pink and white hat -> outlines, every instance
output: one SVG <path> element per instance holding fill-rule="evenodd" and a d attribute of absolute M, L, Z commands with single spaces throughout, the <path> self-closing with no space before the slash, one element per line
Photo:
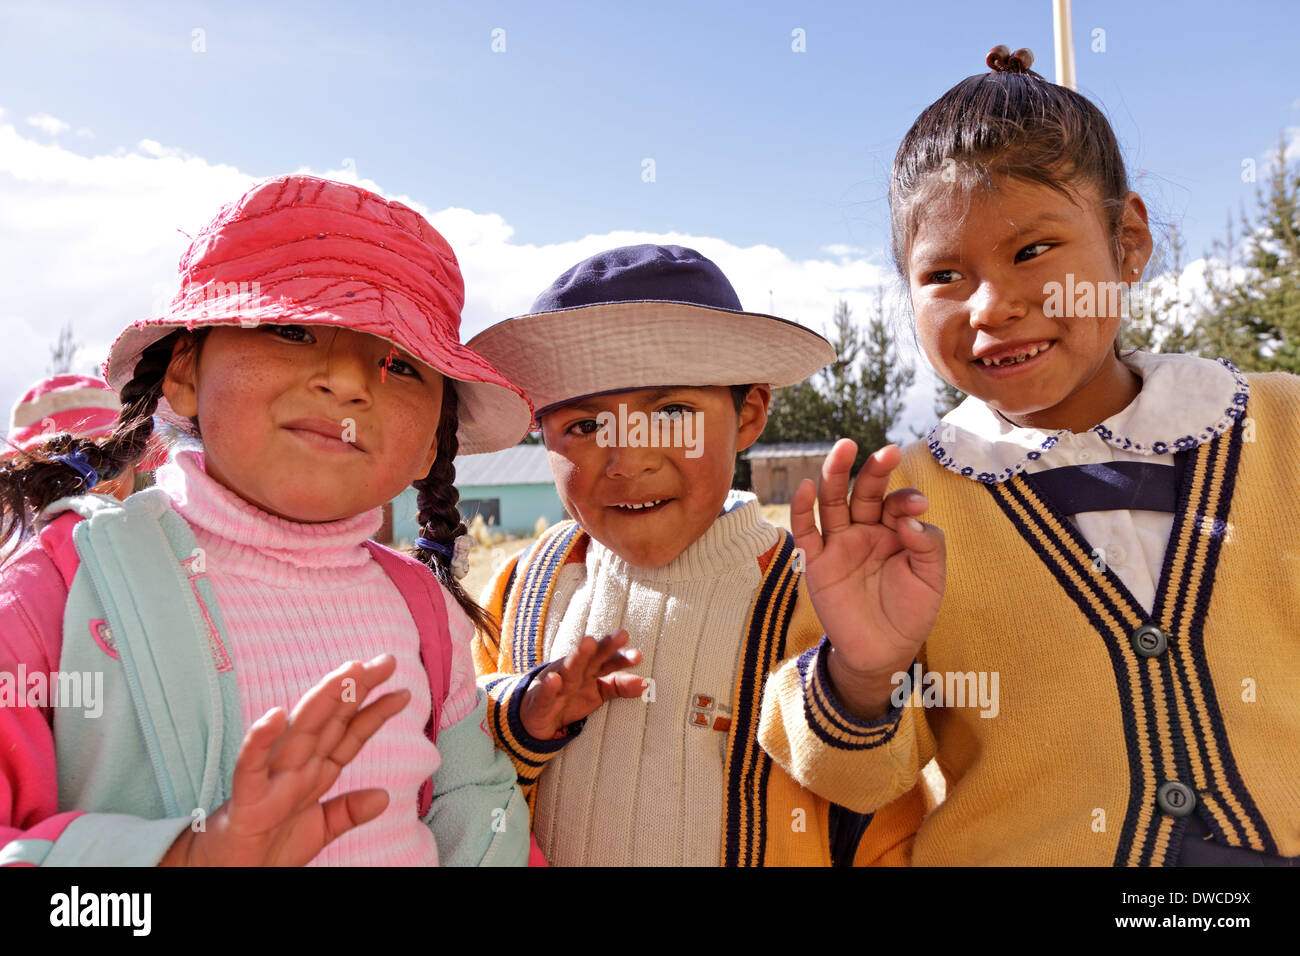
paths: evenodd
<path fill-rule="evenodd" d="M 110 434 L 117 420 L 121 405 L 118 395 L 105 381 L 94 377 L 70 374 L 61 374 L 44 379 L 33 386 L 17 400 L 11 411 L 8 434 L 9 452 L 28 449 L 60 433 L 70 433 L 76 437 L 93 438 Z"/>
<path fill-rule="evenodd" d="M 107 382 L 95 377 L 72 374 L 59 374 L 44 379 L 33 386 L 17 400 L 11 412 L 6 447 L 0 450 L 0 457 L 31 448 L 59 434 L 67 433 L 79 438 L 100 438 L 111 434 L 116 424 L 121 408 L 120 398 Z M 135 466 L 137 471 L 154 470 L 164 459 L 160 446 L 151 439 L 149 450 L 143 460 Z"/>
<path fill-rule="evenodd" d="M 527 432 L 533 411 L 523 392 L 476 352 L 461 344 L 459 330 L 465 290 L 456 257 L 446 240 L 416 211 L 353 185 L 294 174 L 263 181 L 223 208 L 197 236 L 179 262 L 180 287 L 166 315 L 134 322 L 114 341 L 104 372 L 109 384 L 120 390 L 131 378 L 144 349 L 181 327 L 192 330 L 202 326 L 278 324 L 335 325 L 381 337 L 457 382 L 460 455 L 499 450 L 516 444 Z M 162 398 L 156 414 L 175 423 L 184 423 Z"/>

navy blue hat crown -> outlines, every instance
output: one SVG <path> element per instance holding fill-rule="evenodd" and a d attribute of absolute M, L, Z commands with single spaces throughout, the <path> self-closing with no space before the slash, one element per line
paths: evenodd
<path fill-rule="evenodd" d="M 640 244 L 603 251 L 571 267 L 534 301 L 530 311 L 534 314 L 609 303 L 655 301 L 684 303 L 730 311 L 743 312 L 738 296 L 718 266 L 695 250 L 673 245 Z"/>

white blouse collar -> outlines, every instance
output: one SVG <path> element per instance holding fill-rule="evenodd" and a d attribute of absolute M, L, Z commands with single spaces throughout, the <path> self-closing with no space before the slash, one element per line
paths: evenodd
<path fill-rule="evenodd" d="M 1121 360 L 1144 380 L 1138 396 L 1124 409 L 1089 430 L 1117 449 L 1147 456 L 1171 455 L 1207 442 L 1229 429 L 1244 412 L 1250 388 L 1243 374 L 1225 358 L 1215 361 L 1184 354 L 1162 354 L 1136 351 Z M 983 483 L 1000 483 L 1023 471 L 1027 465 L 1048 455 L 1068 429 L 1044 430 L 1014 426 L 978 398 L 970 396 L 932 428 L 926 439 L 932 455 L 944 468 Z"/>

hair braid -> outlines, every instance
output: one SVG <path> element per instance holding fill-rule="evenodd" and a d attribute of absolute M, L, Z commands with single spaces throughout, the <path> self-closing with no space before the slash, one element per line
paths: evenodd
<path fill-rule="evenodd" d="M 420 535 L 452 550 L 456 537 L 467 533 L 467 528 L 457 508 L 459 494 L 455 486 L 455 471 L 454 460 L 458 451 L 458 399 L 451 379 L 445 379 L 437 436 L 437 456 L 428 474 L 414 483 L 417 493 L 417 519 Z M 491 614 L 475 602 L 452 573 L 451 560 L 430 549 L 416 547 L 409 553 L 431 568 L 439 581 L 449 590 L 476 628 L 494 636 L 499 633 L 499 625 Z"/>
<path fill-rule="evenodd" d="M 66 462 L 53 460 L 59 455 L 81 453 L 102 481 L 116 477 L 144 456 L 148 440 L 153 430 L 153 415 L 162 393 L 162 385 L 179 330 L 145 349 L 130 381 L 121 391 L 122 405 L 113 433 L 98 441 L 62 433 L 26 450 L 17 452 L 0 467 L 0 543 L 8 542 L 16 533 L 20 539 L 31 529 L 33 518 L 59 498 L 90 491 L 81 473 Z"/>

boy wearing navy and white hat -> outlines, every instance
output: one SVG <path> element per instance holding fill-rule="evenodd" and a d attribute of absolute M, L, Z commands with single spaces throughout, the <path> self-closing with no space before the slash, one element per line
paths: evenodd
<path fill-rule="evenodd" d="M 923 784 L 873 815 L 858 814 L 800 786 L 758 743 L 765 679 L 781 662 L 815 649 L 823 637 L 790 534 L 762 519 L 755 495 L 731 490 L 735 455 L 759 439 L 773 387 L 793 385 L 836 359 L 826 339 L 794 322 L 744 311 L 721 269 L 697 252 L 677 246 L 641 245 L 608 250 L 573 266 L 538 298 L 529 314 L 497 324 L 467 343 L 523 389 L 534 405 L 562 502 L 571 516 L 498 571 L 482 602 L 503 623 L 500 635 L 478 634 L 474 659 L 489 699 L 488 723 L 499 746 L 512 757 L 533 811 L 534 833 L 549 862 L 558 865 L 841 865 L 908 862 L 911 839 L 927 807 Z"/>

